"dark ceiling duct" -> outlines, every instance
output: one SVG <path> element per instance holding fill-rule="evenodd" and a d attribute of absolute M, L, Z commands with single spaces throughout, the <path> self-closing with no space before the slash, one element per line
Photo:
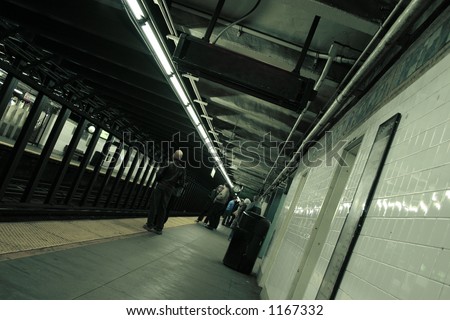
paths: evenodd
<path fill-rule="evenodd" d="M 190 73 L 197 77 L 210 80 L 292 110 L 297 111 L 309 101 L 313 100 L 316 94 L 313 88 L 315 80 L 309 79 L 251 58 L 208 43 L 197 38 L 182 34 L 179 41 L 173 56 L 173 60 L 177 65 L 179 73 Z"/>

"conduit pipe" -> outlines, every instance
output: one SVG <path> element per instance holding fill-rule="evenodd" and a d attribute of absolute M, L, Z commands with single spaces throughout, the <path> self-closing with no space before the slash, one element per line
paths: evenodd
<path fill-rule="evenodd" d="M 310 142 L 319 131 L 334 114 L 338 112 L 352 91 L 358 88 L 359 84 L 363 81 L 365 76 L 372 70 L 383 56 L 388 51 L 394 46 L 396 41 L 405 31 L 419 16 L 426 8 L 428 4 L 428 0 L 412 0 L 393 24 L 361 67 L 357 71 L 354 76 L 336 98 L 323 116 L 311 131 L 294 154 L 287 166 L 281 172 L 267 189 L 263 192 L 262 196 L 266 196 L 272 188 L 293 166 L 305 145 Z M 398 5 L 404 2 L 402 0 Z M 374 38 L 371 43 L 376 40 Z"/>
<path fill-rule="evenodd" d="M 376 42 L 383 34 L 389 26 L 391 26 L 400 13 L 400 11 L 405 8 L 407 4 L 407 0 L 401 0 L 396 6 L 373 37 L 364 50 L 358 58 L 355 63 L 349 71 L 341 82 L 341 85 L 337 88 L 336 92 L 338 92 L 341 86 L 346 83 L 347 79 L 354 74 L 357 67 L 376 43 Z M 309 100 L 307 105 L 299 116 L 297 120 L 287 138 L 273 166 L 272 166 L 263 183 L 263 185 L 267 182 L 282 153 L 285 148 L 286 144 L 291 138 L 293 134 L 302 120 L 311 103 Z M 332 44 L 328 53 L 328 59 L 320 77 L 316 83 L 314 89 L 317 92 L 321 85 L 329 71 L 330 67 L 336 56 L 336 49 L 335 44 Z"/>
<path fill-rule="evenodd" d="M 166 0 L 154 0 L 154 3 L 158 5 L 162 14 L 166 24 L 172 36 L 178 37 L 178 35 L 174 24 L 171 16 L 169 12 L 169 9 L 165 1 Z"/>
<path fill-rule="evenodd" d="M 263 185 L 266 183 L 275 166 L 277 166 L 278 161 L 282 154 L 288 142 L 289 142 L 298 126 L 303 119 L 304 116 L 308 110 L 311 103 L 309 100 L 307 104 L 298 117 L 290 132 L 283 145 L 274 163 L 266 177 L 263 183 Z M 335 42 L 330 47 L 328 55 L 328 59 L 320 76 L 316 83 L 313 90 L 318 91 L 327 75 L 330 69 L 336 55 L 337 51 Z"/>
<path fill-rule="evenodd" d="M 196 83 L 199 79 L 188 74 L 183 74 L 183 77 L 185 77 L 189 80 L 194 92 L 197 99 L 193 100 L 200 105 L 204 116 L 208 124 L 210 130 L 213 132 L 214 140 L 219 143 L 220 142 L 217 134 L 214 130 L 214 128 L 211 121 L 211 117 L 209 117 L 207 111 L 205 107 L 207 103 L 203 101 L 196 85 Z M 154 3 L 158 5 L 171 35 L 167 35 L 167 38 L 174 41 L 177 45 L 179 39 L 174 23 L 169 11 L 169 8 L 165 0 L 154 0 Z"/>
<path fill-rule="evenodd" d="M 255 30 L 236 24 L 231 27 L 235 29 L 239 32 L 243 32 L 257 37 L 290 49 L 300 52 L 302 51 L 302 47 L 289 42 L 283 40 Z M 203 18 L 211 19 L 211 15 L 206 14 L 202 12 L 184 6 L 176 3 L 172 3 L 172 7 L 176 8 L 185 12 L 190 13 Z M 356 59 L 349 58 L 341 56 L 335 56 L 334 59 L 335 62 L 345 64 L 355 64 Z M 312 57 L 319 59 L 327 60 L 329 57 L 329 55 L 324 53 L 320 53 L 312 50 L 308 50 L 307 54 Z M 228 26 L 230 22 L 222 19 L 218 19 L 217 22 Z M 170 38 L 174 40 L 176 39 Z"/>

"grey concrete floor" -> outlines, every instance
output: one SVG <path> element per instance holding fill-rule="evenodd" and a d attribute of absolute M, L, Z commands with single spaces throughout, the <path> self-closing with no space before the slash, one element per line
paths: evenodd
<path fill-rule="evenodd" d="M 149 299 L 154 300 L 212 300 L 223 299 L 246 300 L 259 299 L 260 289 L 257 285 L 255 276 L 242 274 L 223 265 L 222 260 L 228 246 L 227 236 L 230 230 L 222 227 L 215 231 L 208 230 L 199 224 L 191 224 L 165 229 L 162 236 L 148 232 L 141 233 L 124 238 L 97 243 L 87 244 L 52 252 L 48 252 L 10 260 L 0 261 L 0 299 L 49 299 L 118 300 L 122 299 L 135 300 Z"/>

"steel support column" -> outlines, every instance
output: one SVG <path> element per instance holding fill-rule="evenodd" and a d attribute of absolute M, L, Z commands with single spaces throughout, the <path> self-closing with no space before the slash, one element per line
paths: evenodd
<path fill-rule="evenodd" d="M 103 179 L 103 181 L 100 189 L 97 195 L 96 199 L 94 203 L 94 207 L 98 205 L 100 200 L 104 193 L 108 183 L 116 165 L 120 158 L 120 155 L 124 147 L 124 142 L 120 142 L 120 144 L 117 148 L 113 156 L 114 161 L 111 161 L 109 165 L 106 173 Z"/>
<path fill-rule="evenodd" d="M 217 4 L 216 8 L 208 26 L 205 34 L 203 38 L 203 40 L 204 40 L 209 43 L 210 39 L 211 36 L 218 19 L 221 11 L 225 2 L 225 0 L 219 0 Z"/>
<path fill-rule="evenodd" d="M 144 155 L 142 160 L 137 171 L 133 181 L 131 184 L 130 189 L 124 202 L 123 208 L 124 207 L 126 207 L 131 198 L 133 193 L 140 178 L 141 177 L 144 166 L 146 159 L 145 155 Z M 133 206 L 133 203 L 132 202 L 131 207 Z"/>
<path fill-rule="evenodd" d="M 153 187 L 151 184 L 151 183 L 158 171 L 159 168 L 160 167 L 155 164 L 154 170 L 153 170 L 149 179 L 149 182 L 147 186 L 146 187 L 145 193 L 139 205 L 140 207 L 141 205 L 142 202 L 142 208 L 145 209 L 149 206 L 148 205 L 149 200 Z"/>
<path fill-rule="evenodd" d="M 148 182 L 149 184 L 149 176 L 150 170 L 152 166 L 152 161 L 149 159 L 147 166 L 141 180 L 141 182 L 139 186 L 135 196 L 132 202 L 132 206 L 136 208 L 137 208 L 136 204 L 139 198 L 139 197 L 142 193 L 142 191 L 144 187 Z"/>
<path fill-rule="evenodd" d="M 110 205 L 115 192 L 120 182 L 126 167 L 127 167 L 132 153 L 133 148 L 129 147 L 126 153 L 123 161 L 115 178 L 113 185 L 106 201 L 104 207 L 109 207 Z"/>
<path fill-rule="evenodd" d="M 66 205 L 70 204 L 80 184 L 90 160 L 94 152 L 98 142 L 101 132 L 101 128 L 97 128 L 93 135 L 86 151 L 79 166 L 75 181 L 72 184 L 67 194 L 65 201 Z"/>
<path fill-rule="evenodd" d="M 300 74 L 300 71 L 305 59 L 309 49 L 311 42 L 316 30 L 320 20 L 320 16 L 315 16 L 313 22 L 311 26 L 304 45 L 303 46 L 299 59 L 296 66 L 293 71 L 293 73 L 298 74 Z"/>
<path fill-rule="evenodd" d="M 50 204 L 54 201 L 56 194 L 60 187 L 63 181 L 65 175 L 69 167 L 71 161 L 75 152 L 77 146 L 86 128 L 88 122 L 86 119 L 82 119 L 75 130 L 74 134 L 71 139 L 63 158 L 60 164 L 56 177 L 48 191 L 45 201 L 46 204 Z"/>
<path fill-rule="evenodd" d="M 106 141 L 102 149 L 100 157 L 98 160 L 98 162 L 95 166 L 92 176 L 84 192 L 80 202 L 80 206 L 85 206 L 91 193 L 97 179 L 99 175 L 104 161 L 109 153 L 110 149 L 114 142 L 110 142 Z"/>
<path fill-rule="evenodd" d="M 118 196 L 116 200 L 115 207 L 116 208 L 118 208 L 120 203 L 120 201 L 123 196 L 131 178 L 139 159 L 139 155 L 140 153 L 138 149 L 135 150 L 137 151 L 130 168 L 129 169 L 126 177 L 124 181 Z M 128 151 L 131 152 L 131 151 L 132 150 Z"/>
<path fill-rule="evenodd" d="M 13 148 L 0 177 L 0 200 L 2 199 L 11 180 L 19 164 L 21 158 L 24 152 L 28 142 L 34 130 L 36 124 L 44 107 L 45 103 L 47 99 L 42 93 L 39 93 L 36 98 L 32 106 L 25 122 L 15 143 Z"/>
<path fill-rule="evenodd" d="M 25 190 L 21 200 L 23 202 L 30 202 L 36 188 L 37 187 L 44 172 L 49 159 L 66 121 L 69 117 L 72 112 L 68 109 L 64 107 L 60 111 L 51 131 L 44 147 L 39 158 L 38 162 L 30 179 Z"/>
<path fill-rule="evenodd" d="M 19 81 L 15 78 L 9 73 L 8 72 L 6 79 L 5 79 L 3 84 L 0 89 L 0 118 L 2 117 L 9 103 L 13 93 L 13 91 L 17 85 Z"/>

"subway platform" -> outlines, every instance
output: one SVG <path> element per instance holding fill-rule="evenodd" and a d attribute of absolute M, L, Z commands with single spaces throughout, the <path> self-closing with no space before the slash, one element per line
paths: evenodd
<path fill-rule="evenodd" d="M 128 219 L 27 222 L 13 223 L 0 223 L 0 300 L 45 300 L 49 299 L 66 300 L 215 300 L 258 300 L 260 291 L 254 275 L 245 275 L 223 265 L 222 260 L 228 246 L 227 236 L 230 230 L 221 226 L 215 231 L 208 230 L 201 224 L 196 224 L 193 217 L 175 217 L 168 220 L 162 236 L 142 230 L 145 218 Z"/>

